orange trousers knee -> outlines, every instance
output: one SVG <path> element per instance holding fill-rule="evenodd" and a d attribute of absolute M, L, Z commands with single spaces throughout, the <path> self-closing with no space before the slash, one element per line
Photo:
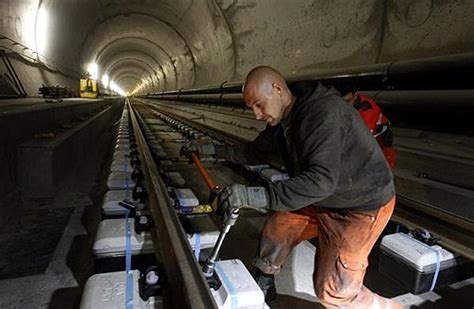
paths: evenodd
<path fill-rule="evenodd" d="M 387 204 L 376 210 L 364 212 L 348 210 L 330 210 L 312 206 L 306 207 L 294 212 L 275 212 L 267 221 L 262 232 L 259 254 L 255 261 L 255 266 L 265 273 L 277 275 L 292 249 L 303 240 L 317 237 L 318 246 L 315 257 L 315 267 L 313 278 L 315 292 L 322 304 L 328 308 L 402 308 L 399 304 L 379 296 L 363 286 L 363 280 L 368 263 L 368 255 L 392 215 L 395 204 L 395 198 L 392 198 Z"/>

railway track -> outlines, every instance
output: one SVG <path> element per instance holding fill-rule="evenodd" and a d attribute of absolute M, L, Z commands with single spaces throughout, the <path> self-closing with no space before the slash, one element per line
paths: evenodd
<path fill-rule="evenodd" d="M 136 300 L 144 307 L 179 308 L 222 308 L 231 297 L 221 297 L 223 290 L 209 289 L 209 281 L 202 275 L 201 266 L 210 248 L 215 245 L 222 218 L 213 215 L 209 202 L 209 189 L 196 168 L 191 162 L 180 156 L 180 149 L 184 143 L 193 138 L 211 138 L 223 143 L 237 144 L 252 140 L 265 126 L 264 122 L 256 121 L 247 110 L 190 104 L 184 106 L 133 98 L 127 101 L 117 137 L 117 141 L 108 184 L 108 189 L 103 206 L 104 221 L 100 223 L 94 248 L 96 274 L 88 281 L 82 299 L 93 298 L 99 286 L 108 282 L 123 281 L 126 274 L 126 300 L 133 294 L 128 288 L 129 284 L 136 286 Z M 471 217 L 460 215 L 442 204 L 431 203 L 422 195 L 412 195 L 420 191 L 412 189 L 422 184 L 432 191 L 457 193 L 460 197 L 466 188 L 453 187 L 453 183 L 440 182 L 427 167 L 431 177 L 419 177 L 411 171 L 402 168 L 395 173 L 398 189 L 398 206 L 392 220 L 404 230 L 418 228 L 429 230 L 442 246 L 469 258 L 473 258 L 474 240 Z M 241 260 L 238 273 L 256 285 L 249 273 L 258 243 L 260 232 L 267 217 L 250 210 L 242 210 L 236 226 L 237 233 L 231 233 L 224 243 L 220 256 L 223 261 L 235 261 L 236 256 Z M 202 162 L 217 184 L 223 187 L 232 183 L 253 184 L 266 181 L 273 181 L 271 177 L 263 181 L 263 175 L 215 158 L 207 158 Z M 286 307 L 298 304 L 298 308 L 313 308 L 315 299 L 310 272 L 306 269 L 298 277 L 298 281 L 306 282 L 310 302 L 300 303 L 298 299 L 280 298 L 278 306 Z M 376 268 L 369 269 L 370 277 L 378 283 L 370 288 L 393 291 L 391 297 L 406 293 L 383 279 Z M 109 272 L 117 255 L 126 260 L 126 272 Z M 441 157 L 449 161 L 449 156 L 431 153 L 425 149 L 415 149 L 416 155 L 424 154 L 424 157 Z M 129 203 L 127 199 L 114 197 L 118 189 L 131 193 L 134 201 Z M 304 257 L 313 256 L 316 248 L 306 241 Z M 155 272 L 160 274 L 159 289 L 148 281 Z M 403 153 L 411 153 L 407 143 L 399 146 Z M 277 162 L 269 162 L 280 177 L 284 175 L 275 168 L 281 165 Z M 111 238 L 119 248 L 110 253 Z M 191 226 L 200 220 L 208 220 L 196 229 Z M 238 293 L 234 294 L 247 300 L 254 298 Z M 118 218 L 106 218 L 111 215 L 116 216 L 120 212 Z M 113 201 L 113 212 L 108 208 Z M 208 239 L 206 248 L 202 239 Z M 221 282 L 220 289 L 228 285 Z M 133 168 L 127 170 L 127 163 Z M 192 201 L 192 207 L 185 206 Z M 223 274 L 215 274 L 221 279 Z M 123 244 L 130 242 L 131 246 Z"/>

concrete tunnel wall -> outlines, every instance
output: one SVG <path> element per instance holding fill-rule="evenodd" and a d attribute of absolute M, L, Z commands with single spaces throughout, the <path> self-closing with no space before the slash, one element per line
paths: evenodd
<path fill-rule="evenodd" d="M 227 81 L 241 80 L 252 66 L 262 64 L 273 65 L 287 75 L 308 74 L 327 69 L 466 52 L 474 50 L 474 0 L 337 0 L 333 1 L 315 0 L 274 1 L 270 0 L 249 0 L 245 1 L 227 0 L 133 0 L 63 0 L 0 0 L 0 48 L 6 51 L 29 96 L 37 96 L 37 88 L 43 83 L 51 85 L 57 84 L 77 88 L 77 81 L 90 62 L 97 62 L 100 76 L 106 73 L 123 89 L 142 93 L 218 84 Z M 35 32 L 41 7 L 47 12 L 47 42 L 44 50 L 39 50 L 37 39 L 42 35 Z M 8 91 L 9 75 L 1 62 L 2 93 Z"/>

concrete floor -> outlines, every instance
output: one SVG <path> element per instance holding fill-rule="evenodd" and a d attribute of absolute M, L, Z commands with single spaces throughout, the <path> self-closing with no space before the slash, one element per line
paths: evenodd
<path fill-rule="evenodd" d="M 39 209 L 46 211 L 68 210 L 70 214 L 69 219 L 57 242 L 49 243 L 50 248 L 45 248 L 44 244 L 40 241 L 28 248 L 24 248 L 23 259 L 30 262 L 19 266 L 19 270 L 25 275 L 14 278 L 0 278 L 0 308 L 75 308 L 79 305 L 83 286 L 88 277 L 93 274 L 92 246 L 95 235 L 95 231 L 100 220 L 100 203 L 105 190 L 105 183 L 107 175 L 107 167 L 103 164 L 109 164 L 107 157 L 110 155 L 112 138 L 111 132 L 104 132 L 100 137 L 96 147 L 92 149 L 91 154 L 76 166 L 74 177 L 64 182 L 54 200 L 46 201 L 24 201 L 14 192 L 1 201 L 0 214 L 1 218 L 20 216 L 26 212 L 33 212 Z M 6 262 L 5 253 L 8 245 L 16 244 L 20 238 L 15 238 L 15 231 L 29 227 L 33 236 L 35 230 L 39 233 L 47 229 L 45 237 L 49 231 L 48 227 L 43 226 L 41 220 L 33 220 L 18 226 L 12 226 L 7 222 L 2 222 L 2 227 L 7 226 L 13 230 L 8 233 L 9 239 L 1 238 L 5 233 L 0 234 L 1 245 L 0 250 L 1 262 Z M 38 246 L 52 253 L 43 257 L 49 259 L 43 272 L 39 270 L 29 275 L 20 269 L 30 268 L 37 262 Z M 35 224 L 35 226 L 25 226 L 29 224 Z"/>
<path fill-rule="evenodd" d="M 30 111 L 42 109 L 46 108 L 55 107 L 59 105 L 71 105 L 79 103 L 83 103 L 89 101 L 93 101 L 92 99 L 74 98 L 66 98 L 61 101 L 50 102 L 50 99 L 47 100 L 43 98 L 25 98 L 21 99 L 0 100 L 0 115 L 4 114 L 15 113 L 23 111 Z"/>

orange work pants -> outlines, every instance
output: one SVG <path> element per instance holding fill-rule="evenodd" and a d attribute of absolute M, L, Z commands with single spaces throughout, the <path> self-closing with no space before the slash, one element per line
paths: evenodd
<path fill-rule="evenodd" d="M 306 207 L 294 212 L 276 212 L 268 219 L 263 228 L 259 254 L 255 261 L 255 266 L 265 273 L 270 274 L 278 274 L 282 265 L 293 248 L 302 241 L 317 237 L 318 243 L 315 259 L 315 269 L 313 275 L 315 293 L 323 305 L 328 308 L 403 308 L 398 303 L 384 298 L 375 294 L 363 285 L 363 280 L 368 263 L 368 256 L 373 246 L 391 217 L 395 204 L 395 198 L 392 198 L 387 204 L 376 210 L 365 212 L 359 212 L 348 210 L 330 210 L 312 206 Z"/>

